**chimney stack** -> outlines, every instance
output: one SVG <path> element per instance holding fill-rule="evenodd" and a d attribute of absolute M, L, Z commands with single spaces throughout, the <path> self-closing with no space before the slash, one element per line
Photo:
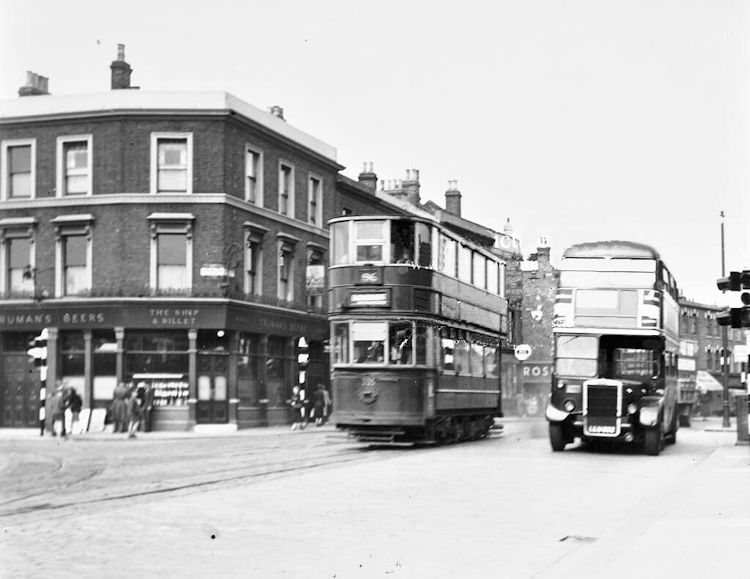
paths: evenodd
<path fill-rule="evenodd" d="M 402 182 L 403 194 L 409 202 L 415 205 L 419 205 L 420 201 L 420 193 L 419 170 L 415 169 L 406 169 L 406 179 Z"/>
<path fill-rule="evenodd" d="M 48 95 L 48 78 L 37 74 L 31 71 L 27 71 L 27 77 L 26 84 L 18 89 L 19 97 L 43 95 Z"/>
<path fill-rule="evenodd" d="M 536 255 L 537 255 L 538 269 L 541 272 L 551 272 L 552 268 L 550 260 L 550 248 L 545 237 L 540 237 Z"/>
<path fill-rule="evenodd" d="M 457 188 L 457 180 L 450 180 L 448 189 L 445 193 L 445 208 L 447 212 L 457 217 L 461 217 L 461 193 Z"/>
<path fill-rule="evenodd" d="M 268 108 L 270 114 L 282 120 L 285 120 L 284 115 L 284 110 L 281 106 L 275 105 L 274 105 Z"/>
<path fill-rule="evenodd" d="M 359 174 L 358 179 L 360 183 L 372 191 L 375 191 L 377 186 L 377 176 L 373 169 L 373 162 L 365 162 L 363 166 L 363 171 Z"/>
<path fill-rule="evenodd" d="M 131 81 L 130 77 L 133 69 L 130 66 L 125 60 L 125 44 L 117 44 L 117 59 L 111 63 L 111 90 L 128 89 L 133 88 L 130 83 Z"/>

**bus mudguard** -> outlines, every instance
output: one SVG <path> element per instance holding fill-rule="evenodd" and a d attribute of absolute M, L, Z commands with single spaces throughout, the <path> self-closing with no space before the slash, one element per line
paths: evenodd
<path fill-rule="evenodd" d="M 642 426 L 647 427 L 652 427 L 658 424 L 659 418 L 663 404 L 663 398 L 659 396 L 643 396 L 640 401 L 641 405 L 639 415 L 639 421 Z"/>
<path fill-rule="evenodd" d="M 548 404 L 545 412 L 547 420 L 551 422 L 562 422 L 568 419 L 569 415 L 570 414 L 555 407 L 551 404 Z"/>

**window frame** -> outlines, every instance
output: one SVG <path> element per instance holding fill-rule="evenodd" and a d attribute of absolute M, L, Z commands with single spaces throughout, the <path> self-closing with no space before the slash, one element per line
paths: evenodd
<path fill-rule="evenodd" d="M 157 295 L 163 292 L 167 293 L 174 292 L 185 292 L 190 296 L 193 288 L 193 255 L 194 251 L 193 236 L 193 223 L 195 218 L 192 214 L 184 213 L 155 213 L 148 216 L 150 236 L 149 285 L 151 293 Z M 165 234 L 184 234 L 186 245 L 186 280 L 185 287 L 177 288 L 160 288 L 158 272 L 158 236 Z"/>
<path fill-rule="evenodd" d="M 150 164 L 150 194 L 168 195 L 170 194 L 179 195 L 189 195 L 193 193 L 193 132 L 151 132 L 151 139 Z M 160 140 L 185 140 L 186 144 L 186 187 L 185 191 L 160 191 L 158 182 L 159 170 L 158 148 Z"/>
<path fill-rule="evenodd" d="M 308 173 L 308 212 L 307 219 L 308 223 L 319 228 L 323 228 L 323 178 L 319 175 L 315 173 Z M 315 191 L 314 183 L 317 182 L 317 191 Z"/>
<path fill-rule="evenodd" d="M 245 249 L 243 258 L 244 290 L 246 295 L 258 296 L 263 295 L 263 254 L 264 238 L 268 229 L 246 221 L 243 225 L 244 229 L 244 247 Z M 253 273 L 249 272 L 251 264 L 253 267 Z"/>
<path fill-rule="evenodd" d="M 263 151 L 247 143 L 245 149 L 245 174 L 244 178 L 245 198 L 247 202 L 260 207 L 264 207 L 264 181 L 263 170 L 264 162 Z M 251 157 L 254 161 L 255 165 L 254 169 L 255 173 L 254 180 L 255 190 L 254 198 L 251 198 L 250 175 L 248 170 L 250 166 L 250 161 Z"/>
<path fill-rule="evenodd" d="M 64 215 L 54 218 L 51 222 L 55 228 L 55 298 L 74 298 L 84 296 L 93 289 L 93 229 L 94 217 L 88 213 L 81 215 Z M 66 290 L 67 280 L 65 273 L 66 263 L 64 247 L 66 238 L 75 236 L 86 237 L 86 276 L 85 283 L 86 287 L 82 292 L 75 294 L 68 294 Z"/>
<path fill-rule="evenodd" d="M 18 200 L 22 201 L 36 198 L 36 138 L 29 138 L 27 139 L 11 139 L 2 141 L 0 164 L 3 168 L 0 177 L 0 201 Z M 9 149 L 16 147 L 30 147 L 30 174 L 29 197 L 14 197 L 10 196 L 12 192 L 10 181 L 10 176 Z"/>
<path fill-rule="evenodd" d="M 57 136 L 56 153 L 56 197 L 87 197 L 93 195 L 93 134 L 81 134 L 78 135 Z M 66 185 L 67 181 L 68 171 L 65 153 L 67 144 L 86 142 L 87 161 L 86 184 L 86 193 L 67 193 Z"/>
<path fill-rule="evenodd" d="M 277 177 L 278 181 L 278 194 L 277 198 L 278 208 L 278 213 L 292 219 L 295 219 L 295 166 L 290 162 L 280 158 L 278 165 Z M 282 177 L 283 168 L 289 168 L 289 191 L 283 191 L 284 180 Z M 282 197 L 286 196 L 286 212 L 282 212 Z"/>
<path fill-rule="evenodd" d="M 29 264 L 33 296 L 36 291 L 36 278 L 35 274 L 36 258 L 36 218 L 9 218 L 0 220 L 0 296 L 11 297 L 15 295 L 10 286 L 11 282 L 10 269 L 10 246 L 8 242 L 17 239 L 29 239 L 30 243 L 29 254 Z"/>
<path fill-rule="evenodd" d="M 297 246 L 300 240 L 296 238 L 282 233 L 277 233 L 277 298 L 290 303 L 294 302 L 295 294 L 294 281 L 296 277 L 295 264 L 295 255 Z M 282 288 L 286 288 L 286 292 L 282 296 Z M 287 276 L 282 279 L 282 272 Z"/>

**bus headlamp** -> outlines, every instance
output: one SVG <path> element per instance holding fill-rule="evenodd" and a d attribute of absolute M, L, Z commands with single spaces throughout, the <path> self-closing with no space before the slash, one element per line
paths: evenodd
<path fill-rule="evenodd" d="M 636 413 L 637 411 L 637 405 L 634 403 L 630 403 L 627 408 L 627 412 L 631 415 Z"/>
<path fill-rule="evenodd" d="M 563 405 L 563 409 L 567 412 L 571 412 L 575 410 L 576 406 L 575 401 L 569 399 L 565 401 Z"/>
<path fill-rule="evenodd" d="M 558 389 L 565 389 L 566 385 L 567 384 L 563 381 L 558 381 L 556 385 Z"/>

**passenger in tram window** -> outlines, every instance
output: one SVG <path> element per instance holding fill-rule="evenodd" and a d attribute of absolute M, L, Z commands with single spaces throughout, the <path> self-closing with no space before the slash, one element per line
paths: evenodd
<path fill-rule="evenodd" d="M 400 256 L 396 263 L 401 264 L 413 264 L 413 256 L 411 251 L 405 246 L 400 253 Z"/>
<path fill-rule="evenodd" d="M 367 354 L 366 359 L 367 362 L 383 362 L 383 346 L 382 342 L 376 341 L 372 341 L 370 345 L 367 350 Z"/>

